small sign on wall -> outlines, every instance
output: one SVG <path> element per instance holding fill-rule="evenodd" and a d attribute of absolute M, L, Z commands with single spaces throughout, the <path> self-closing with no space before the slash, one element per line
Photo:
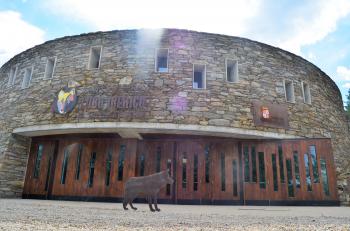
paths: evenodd
<path fill-rule="evenodd" d="M 256 100 L 252 101 L 252 106 L 253 118 L 255 126 L 262 126 L 288 129 L 289 127 L 288 112 L 287 106 L 283 105 L 276 104 L 266 103 Z"/>

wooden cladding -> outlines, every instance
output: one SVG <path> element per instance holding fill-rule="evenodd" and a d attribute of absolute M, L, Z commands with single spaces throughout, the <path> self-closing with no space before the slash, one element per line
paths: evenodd
<path fill-rule="evenodd" d="M 243 141 L 239 142 L 229 139 L 195 138 L 191 139 L 169 138 L 145 139 L 141 141 L 133 139 L 109 138 L 79 138 L 61 139 L 54 141 L 47 139 L 33 139 L 31 150 L 28 161 L 27 171 L 23 194 L 42 196 L 46 198 L 56 197 L 93 198 L 123 198 L 123 189 L 125 181 L 132 176 L 148 175 L 166 169 L 176 182 L 172 185 L 168 185 L 159 192 L 159 199 L 174 203 L 217 203 L 240 204 L 261 203 L 265 201 L 269 203 L 285 201 L 337 201 L 336 179 L 330 141 L 326 139 L 271 141 Z"/>

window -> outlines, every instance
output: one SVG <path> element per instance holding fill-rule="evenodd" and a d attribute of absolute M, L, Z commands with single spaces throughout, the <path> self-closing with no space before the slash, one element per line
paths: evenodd
<path fill-rule="evenodd" d="M 317 162 L 317 158 L 316 147 L 314 145 L 310 145 L 312 146 L 309 146 L 309 151 L 311 158 L 313 171 L 314 183 L 318 183 L 320 182 L 319 180 L 318 167 Z"/>
<path fill-rule="evenodd" d="M 110 175 L 111 169 L 112 155 L 112 151 L 110 148 L 107 153 L 106 164 L 106 174 L 105 185 L 108 186 L 109 186 L 110 182 Z"/>
<path fill-rule="evenodd" d="M 51 170 L 52 159 L 50 155 L 50 157 L 48 163 L 47 173 L 46 175 L 45 190 L 46 191 L 48 190 L 49 182 L 49 178 Z"/>
<path fill-rule="evenodd" d="M 40 144 L 38 146 L 37 157 L 36 155 L 35 165 L 34 174 L 34 178 L 38 178 L 39 176 L 40 169 L 40 165 L 42 157 L 43 151 L 43 146 L 44 145 Z"/>
<path fill-rule="evenodd" d="M 183 153 L 182 164 L 182 188 L 184 188 L 185 189 L 187 185 L 187 179 L 186 172 L 187 174 L 186 168 L 187 160 L 186 153 Z"/>
<path fill-rule="evenodd" d="M 94 172 L 96 157 L 96 152 L 92 152 L 91 155 L 89 167 L 89 174 L 88 183 L 88 187 L 92 187 L 93 184 Z"/>
<path fill-rule="evenodd" d="M 277 169 L 276 154 L 272 154 L 272 161 L 273 177 L 273 185 L 274 191 L 278 191 L 278 180 Z"/>
<path fill-rule="evenodd" d="M 156 52 L 156 61 L 155 66 L 156 72 L 168 72 L 168 49 L 164 49 L 164 48 L 162 49 L 157 49 Z"/>
<path fill-rule="evenodd" d="M 161 148 L 159 147 L 157 147 L 156 160 L 156 172 L 160 172 L 161 166 Z"/>
<path fill-rule="evenodd" d="M 171 176 L 171 161 L 172 163 L 171 159 L 167 159 L 167 169 L 169 173 L 169 176 Z M 171 185 L 169 184 L 167 184 L 166 189 L 166 195 L 170 195 Z"/>
<path fill-rule="evenodd" d="M 32 77 L 33 67 L 29 67 L 31 68 L 26 68 L 25 71 L 22 84 L 22 89 L 25 88 L 29 87 L 30 83 Z"/>
<path fill-rule="evenodd" d="M 233 83 L 238 82 L 239 78 L 238 77 L 238 62 L 233 60 L 227 59 L 226 62 L 226 80 Z"/>
<path fill-rule="evenodd" d="M 256 160 L 256 151 L 254 146 L 252 146 L 251 149 L 251 153 L 252 169 L 252 182 L 257 182 L 257 175 Z"/>
<path fill-rule="evenodd" d="M 294 103 L 295 101 L 294 90 L 294 86 L 292 81 L 285 80 L 284 82 L 285 92 L 286 101 L 289 102 L 290 102 Z"/>
<path fill-rule="evenodd" d="M 205 65 L 194 64 L 193 67 L 193 89 L 205 89 L 206 87 L 206 69 Z"/>
<path fill-rule="evenodd" d="M 308 155 L 306 154 L 304 154 L 304 161 L 305 167 L 306 177 L 307 189 L 308 191 L 312 191 L 311 180 L 310 171 L 309 162 Z"/>
<path fill-rule="evenodd" d="M 16 67 L 12 68 L 11 67 L 9 75 L 8 86 L 10 86 L 14 85 L 16 78 L 18 68 Z"/>
<path fill-rule="evenodd" d="M 145 166 L 145 158 L 144 154 L 141 154 L 140 159 L 140 176 L 144 176 Z"/>
<path fill-rule="evenodd" d="M 46 65 L 44 78 L 47 79 L 49 79 L 53 77 L 54 70 L 56 61 L 56 58 L 48 58 L 47 61 Z"/>
<path fill-rule="evenodd" d="M 194 177 L 193 182 L 193 190 L 196 191 L 198 190 L 198 155 L 194 155 L 194 160 L 193 179 Z"/>
<path fill-rule="evenodd" d="M 126 147 L 125 145 L 121 145 L 120 148 L 119 158 L 118 163 L 118 181 L 122 181 L 123 177 L 123 173 L 124 163 Z"/>
<path fill-rule="evenodd" d="M 311 96 L 310 91 L 309 84 L 308 84 L 304 82 L 302 82 L 302 90 L 305 104 L 306 103 L 311 104 Z"/>
<path fill-rule="evenodd" d="M 282 145 L 278 145 L 278 149 L 279 161 L 279 165 L 280 175 L 281 183 L 285 183 L 284 170 L 284 165 L 283 152 Z"/>
<path fill-rule="evenodd" d="M 208 144 L 205 148 L 205 182 L 208 183 L 210 182 L 209 179 L 210 164 L 209 153 L 209 147 Z"/>
<path fill-rule="evenodd" d="M 300 178 L 299 164 L 298 153 L 299 152 L 295 151 L 293 152 L 294 162 L 294 167 L 295 175 L 296 183 L 296 187 L 299 188 L 301 187 Z"/>
<path fill-rule="evenodd" d="M 232 162 L 233 179 L 233 196 L 238 196 L 238 193 L 237 180 L 238 182 L 237 177 L 237 162 L 238 161 L 234 160 Z"/>
<path fill-rule="evenodd" d="M 248 146 L 244 146 L 243 148 L 244 162 L 244 176 L 245 182 L 249 182 L 250 180 L 250 175 L 249 158 L 249 148 Z"/>
<path fill-rule="evenodd" d="M 264 153 L 263 152 L 259 152 L 258 154 L 259 162 L 259 172 L 260 188 L 266 188 L 265 170 L 264 155 Z"/>
<path fill-rule="evenodd" d="M 287 176 L 288 184 L 288 196 L 290 197 L 294 197 L 294 187 L 293 183 L 292 166 L 291 159 L 286 159 Z"/>
<path fill-rule="evenodd" d="M 81 158 L 83 147 L 83 145 L 81 144 L 79 144 L 77 156 L 76 163 L 76 175 L 75 173 L 76 177 L 75 176 L 76 180 L 79 180 L 80 176 L 80 168 Z"/>
<path fill-rule="evenodd" d="M 67 147 L 64 152 L 64 156 L 62 166 L 61 175 L 61 179 L 60 183 L 63 184 L 65 184 L 66 177 L 68 164 L 69 155 L 69 151 Z"/>
<path fill-rule="evenodd" d="M 221 191 L 225 191 L 226 187 L 224 186 L 226 186 L 225 181 L 225 154 L 223 153 L 221 153 Z"/>
<path fill-rule="evenodd" d="M 92 47 L 90 51 L 89 65 L 89 69 L 96 69 L 100 67 L 101 54 L 102 48 L 101 46 L 97 47 Z"/>
<path fill-rule="evenodd" d="M 329 190 L 328 177 L 326 165 L 326 161 L 323 159 L 320 160 L 321 164 L 321 170 L 323 186 L 323 190 L 325 194 L 325 195 L 329 196 L 330 195 Z"/>

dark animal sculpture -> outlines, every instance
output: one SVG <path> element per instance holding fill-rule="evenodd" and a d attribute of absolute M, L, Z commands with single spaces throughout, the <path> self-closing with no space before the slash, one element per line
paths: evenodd
<path fill-rule="evenodd" d="M 156 211 L 160 211 L 157 205 L 157 200 L 158 194 L 161 188 L 168 184 L 173 184 L 174 180 L 170 177 L 168 171 L 161 171 L 163 172 L 156 173 L 151 175 L 139 177 L 132 177 L 127 180 L 125 184 L 123 206 L 124 210 L 128 210 L 127 205 L 128 203 L 133 210 L 137 210 L 137 208 L 133 206 L 132 201 L 137 197 L 145 197 L 148 201 L 150 210 L 153 212 Z M 152 201 L 153 201 L 155 209 L 153 209 L 152 205 Z"/>

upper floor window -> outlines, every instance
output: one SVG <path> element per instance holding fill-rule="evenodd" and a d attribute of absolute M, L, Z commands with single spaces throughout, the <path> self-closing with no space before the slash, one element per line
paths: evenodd
<path fill-rule="evenodd" d="M 302 82 L 302 89 L 304 101 L 306 103 L 311 104 L 311 97 L 309 84 L 308 84 L 304 82 Z"/>
<path fill-rule="evenodd" d="M 239 79 L 238 74 L 238 61 L 227 59 L 226 62 L 226 80 L 233 83 L 238 82 Z"/>
<path fill-rule="evenodd" d="M 10 70 L 8 84 L 8 86 L 10 86 L 14 85 L 17 73 L 17 69 L 19 68 L 15 67 L 12 67 Z"/>
<path fill-rule="evenodd" d="M 156 72 L 168 72 L 168 49 L 164 48 L 160 49 L 157 49 L 156 52 L 156 64 L 155 62 L 156 68 Z"/>
<path fill-rule="evenodd" d="M 54 70 L 56 61 L 56 58 L 48 58 L 47 61 L 45 70 L 45 74 L 44 78 L 47 79 L 49 79 L 53 77 Z"/>
<path fill-rule="evenodd" d="M 206 87 L 206 67 L 205 65 L 195 64 L 193 66 L 193 89 L 205 89 Z"/>
<path fill-rule="evenodd" d="M 25 69 L 25 71 L 22 84 L 22 89 L 25 88 L 29 87 L 30 83 L 32 77 L 33 67 L 29 67 Z"/>
<path fill-rule="evenodd" d="M 293 102 L 293 103 L 295 102 L 294 87 L 293 81 L 285 80 L 284 83 L 285 93 L 286 101 L 289 102 Z"/>
<path fill-rule="evenodd" d="M 89 64 L 88 68 L 91 69 L 98 69 L 100 67 L 101 55 L 102 51 L 102 47 L 100 46 L 96 47 L 91 47 L 90 52 Z"/>

